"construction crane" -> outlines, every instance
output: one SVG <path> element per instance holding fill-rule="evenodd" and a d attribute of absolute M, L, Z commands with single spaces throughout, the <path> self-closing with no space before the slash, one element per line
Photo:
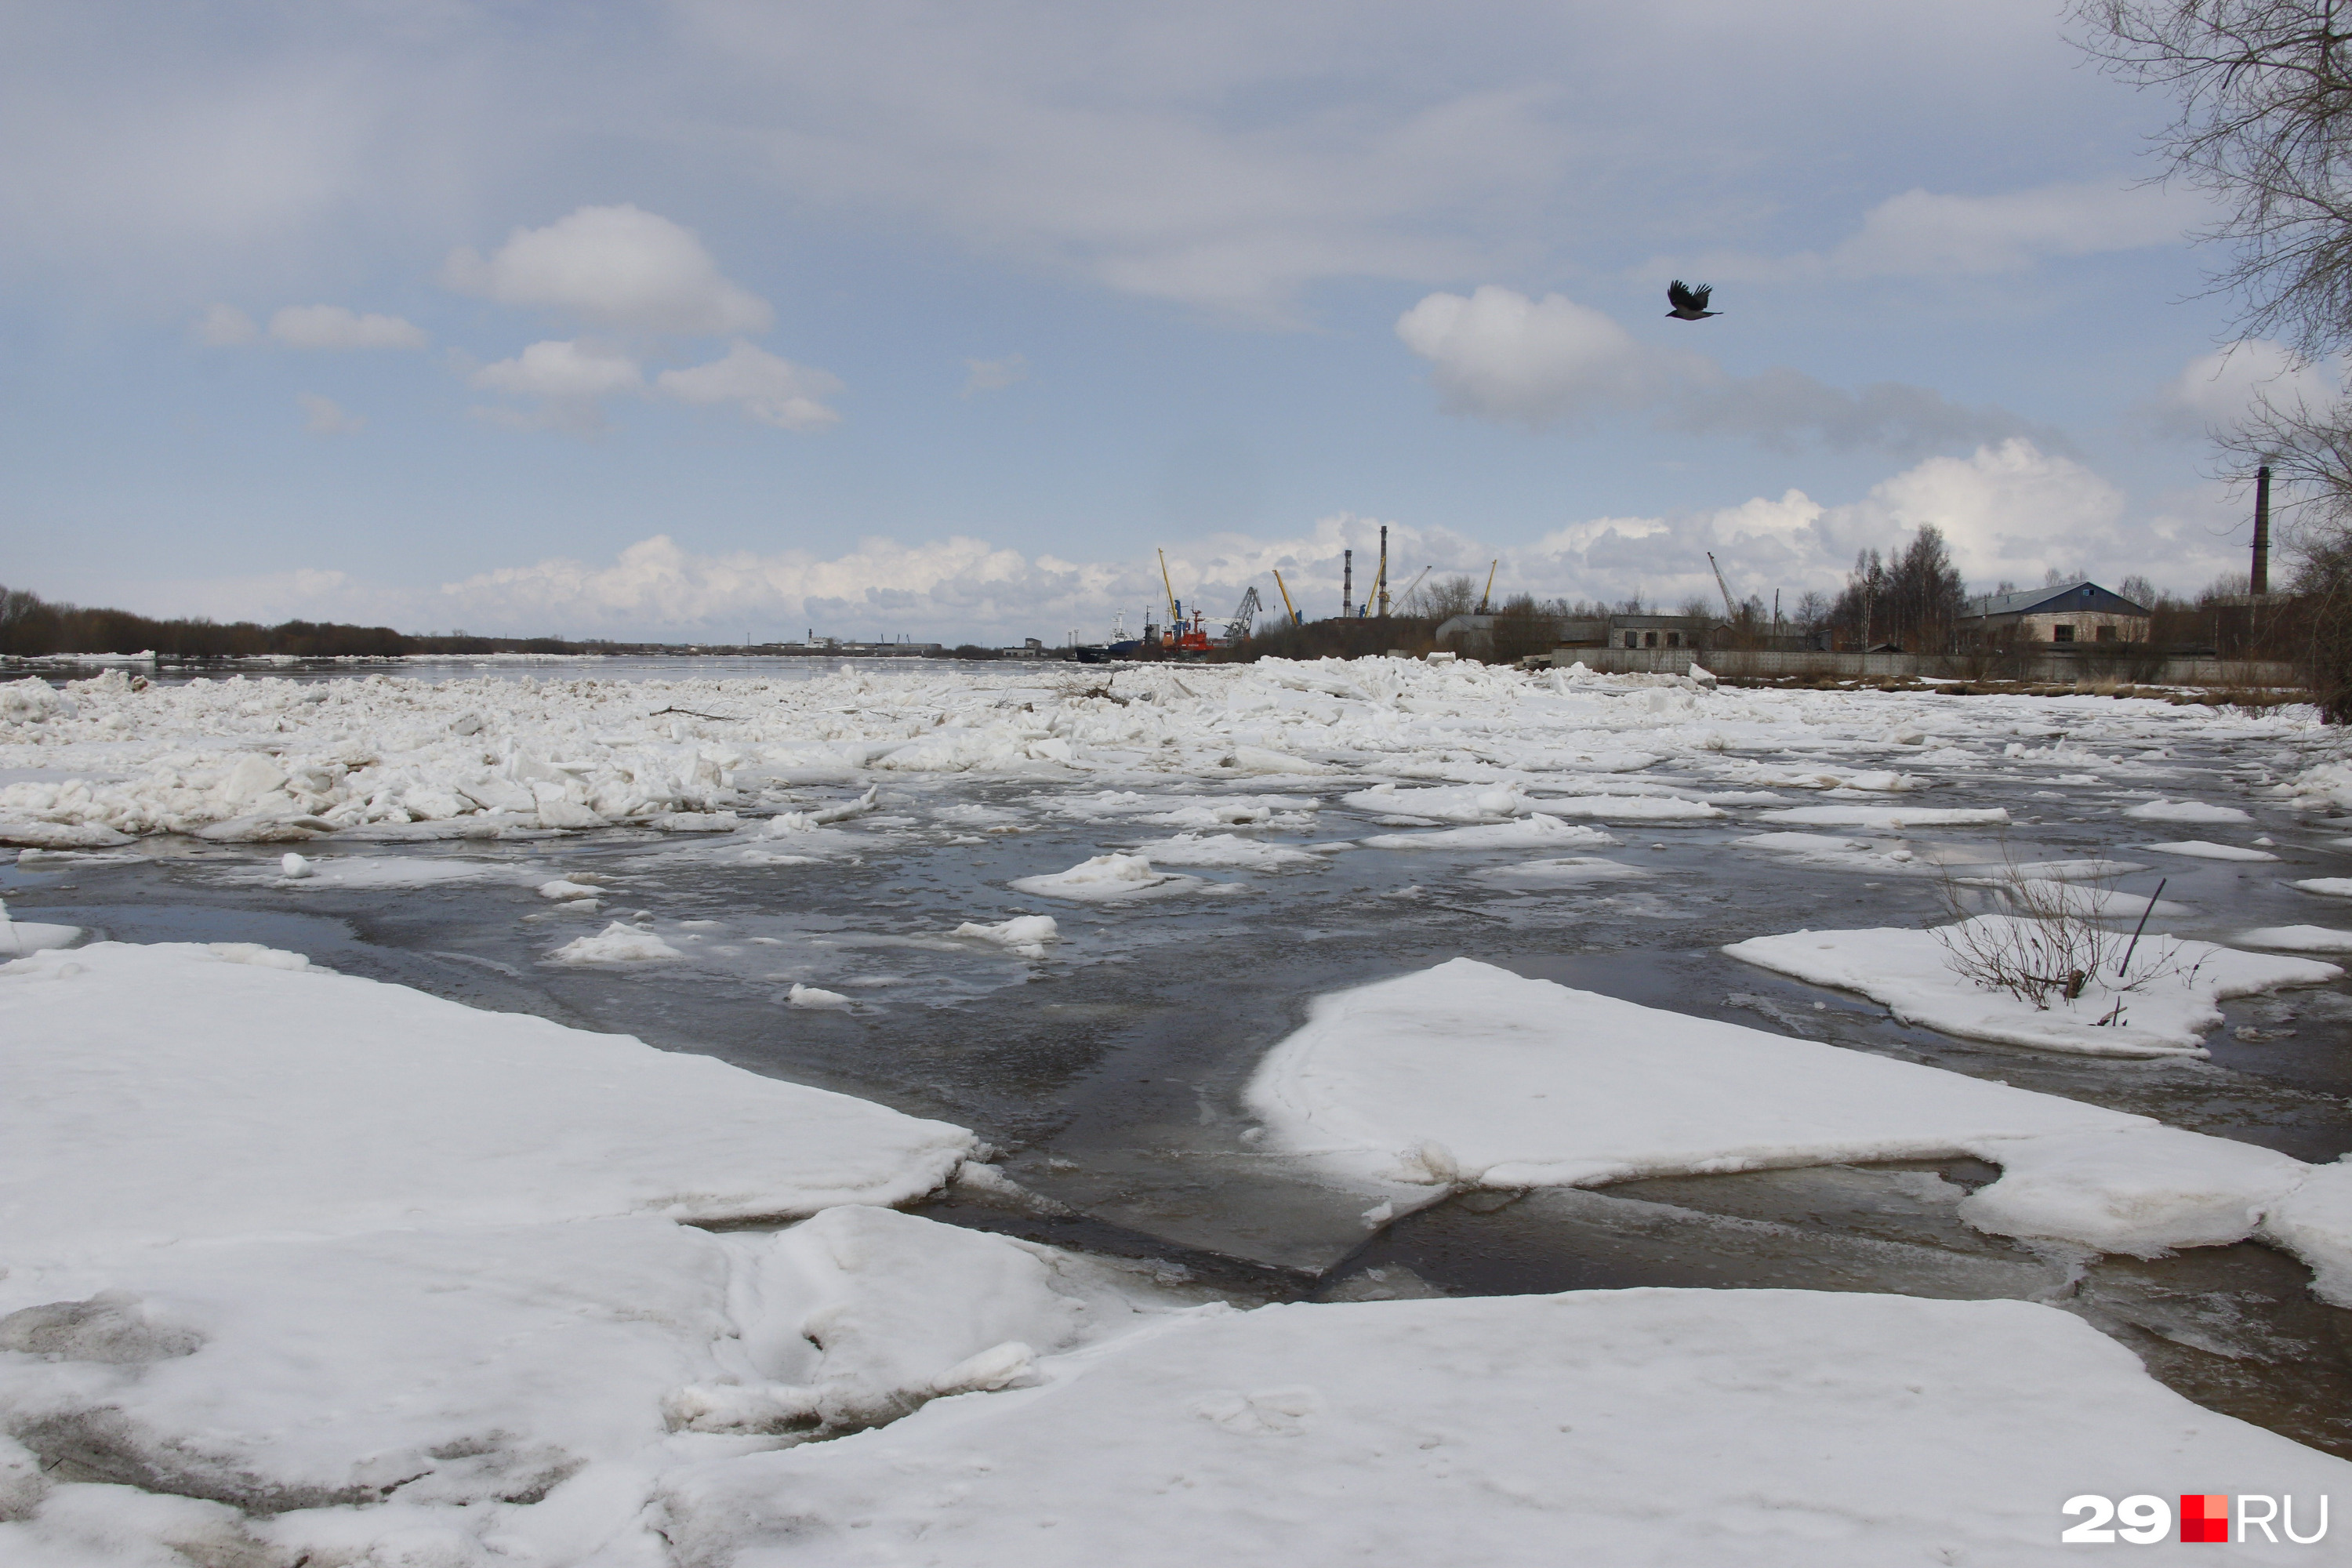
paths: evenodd
<path fill-rule="evenodd" d="M 1727 619 L 1737 623 L 1738 615 L 1727 584 L 1712 552 L 1706 552 L 1710 566 L 1716 577 L 1726 605 Z"/>
<path fill-rule="evenodd" d="M 1491 613 L 1489 607 L 1492 586 L 1500 558 L 1496 558 L 1490 564 L 1490 574 L 1475 614 L 1483 615 Z"/>
<path fill-rule="evenodd" d="M 1433 568 L 1433 565 L 1424 567 L 1422 573 L 1417 575 L 1403 592 L 1397 596 L 1400 605 L 1408 605 L 1414 591 Z"/>
<path fill-rule="evenodd" d="M 1229 644 L 1245 641 L 1250 637 L 1255 617 L 1261 608 L 1261 601 L 1256 586 L 1253 584 L 1247 587 L 1234 616 L 1228 623 L 1224 636 Z"/>
<path fill-rule="evenodd" d="M 1286 612 L 1290 618 L 1290 624 L 1295 626 L 1303 625 L 1303 616 L 1296 609 L 1276 568 L 1273 574 L 1279 593 L 1284 600 Z"/>
<path fill-rule="evenodd" d="M 1203 615 L 1196 606 L 1188 626 L 1181 603 L 1173 594 L 1172 584 L 1165 559 L 1164 549 L 1158 552 L 1171 617 L 1162 645 L 1178 653 L 1206 653 L 1210 647 L 1210 640 L 1201 623 Z"/>
<path fill-rule="evenodd" d="M 1181 619 L 1165 558 L 1164 549 L 1158 551 L 1160 563 L 1162 571 L 1164 587 L 1169 611 L 1169 626 L 1171 638 L 1181 628 Z"/>

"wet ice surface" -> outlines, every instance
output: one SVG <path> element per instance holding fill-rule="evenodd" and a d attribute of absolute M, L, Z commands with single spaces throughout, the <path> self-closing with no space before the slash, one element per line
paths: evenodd
<path fill-rule="evenodd" d="M 1723 944 L 1803 927 L 1921 926 L 1944 917 L 1943 865 L 2165 864 L 2111 884 L 2187 910 L 2163 929 L 2224 943 L 2243 930 L 2335 921 L 2334 903 L 2290 884 L 2352 873 L 2340 826 L 2248 786 L 2291 776 L 2320 754 L 2298 736 L 2177 739 L 2052 746 L 2071 712 L 2053 707 L 2042 734 L 1910 749 L 1895 766 L 1790 746 L 1587 773 L 1592 799 L 1710 801 L 1720 817 L 1597 807 L 1592 836 L 1476 829 L 1478 802 L 1405 821 L 1395 797 L 1444 781 L 1406 775 L 1387 798 L 1344 803 L 1368 778 L 1260 773 L 1227 782 L 905 773 L 782 781 L 772 808 L 822 813 L 881 783 L 871 812 L 785 834 L 690 834 L 633 826 L 489 841 L 305 843 L 319 875 L 286 879 L 279 847 L 152 836 L 123 849 L 32 856 L 0 875 L 11 912 L 130 941 L 255 941 L 485 1008 L 538 1013 L 971 1127 L 1003 1152 L 1006 1173 L 1068 1213 L 1044 1215 L 957 1195 L 927 1213 L 1081 1247 L 1162 1258 L 1244 1299 L 1357 1300 L 1629 1285 L 1782 1286 L 2047 1300 L 2082 1312 L 2195 1400 L 2352 1455 L 2352 1314 L 2314 1302 L 2299 1263 L 2253 1244 L 2146 1262 L 2019 1245 L 1967 1229 L 1950 1209 L 1990 1168 L 1832 1167 L 1454 1199 L 1370 1233 L 1363 1201 L 1260 1149 L 1238 1092 L 1265 1050 L 1300 1024 L 1314 995 L 1469 955 L 1538 978 L 2060 1094 L 2322 1163 L 2352 1148 L 2352 993 L 2343 984 L 2229 1003 L 2206 1061 L 2087 1059 L 1966 1041 L 1895 1024 L 1878 1005 L 1737 963 Z M 1234 836 L 1290 855 L 1219 854 L 1181 896 L 1092 901 L 1017 893 L 1010 884 L 1182 837 Z M 2185 819 L 2124 815 L 2156 799 L 2248 812 L 2244 825 L 2209 813 L 2195 830 L 2235 845 L 2265 836 L 2275 863 L 2147 855 Z M 621 921 L 677 956 L 556 964 L 550 954 Z M 956 928 L 1051 913 L 1059 937 L 1036 960 Z M 1872 826 L 1886 806 L 2008 813 L 2010 825 Z M 416 865 L 417 876 L 336 875 L 335 860 Z M 1771 813 L 1852 802 L 1852 827 Z M 846 1008 L 792 1007 L 794 985 L 838 994 Z M 1422 834 L 1412 853 L 1348 846 Z"/>

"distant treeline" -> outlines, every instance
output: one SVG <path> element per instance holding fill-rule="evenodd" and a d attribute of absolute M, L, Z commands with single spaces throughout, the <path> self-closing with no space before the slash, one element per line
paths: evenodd
<path fill-rule="evenodd" d="M 49 602 L 32 593 L 0 586 L 0 654 L 27 657 L 83 654 L 131 654 L 148 651 L 180 658 L 230 658 L 278 655 L 301 657 L 392 657 L 406 655 L 521 653 L 574 654 L 658 651 L 658 645 L 453 636 L 414 636 L 387 627 L 294 620 L 269 626 L 249 622 L 221 623 L 202 617 L 156 619 L 121 610 Z"/>

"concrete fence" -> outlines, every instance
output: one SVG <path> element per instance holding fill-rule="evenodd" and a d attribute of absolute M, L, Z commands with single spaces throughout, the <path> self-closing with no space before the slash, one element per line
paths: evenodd
<path fill-rule="evenodd" d="M 1774 650 L 1612 648 L 1602 647 L 1559 647 L 1551 657 L 1556 668 L 1580 663 L 1598 673 L 1687 673 L 1694 663 L 1719 676 L 1759 679 L 1823 677 L 1845 679 L 1925 677 L 1943 679 L 2056 682 L 2112 679 L 2142 684 L 2301 688 L 2306 683 L 2292 664 L 2191 657 L 2094 653 L 2078 654 L 1928 655 Z"/>

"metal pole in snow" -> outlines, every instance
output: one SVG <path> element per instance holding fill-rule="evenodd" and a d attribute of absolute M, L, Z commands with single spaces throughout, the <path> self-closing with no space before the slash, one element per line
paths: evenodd
<path fill-rule="evenodd" d="M 2155 893 L 2151 894 L 2137 924 L 2122 963 L 2117 971 L 2117 979 L 2126 977 L 2129 963 L 2144 927 L 2168 879 L 2160 879 Z"/>

